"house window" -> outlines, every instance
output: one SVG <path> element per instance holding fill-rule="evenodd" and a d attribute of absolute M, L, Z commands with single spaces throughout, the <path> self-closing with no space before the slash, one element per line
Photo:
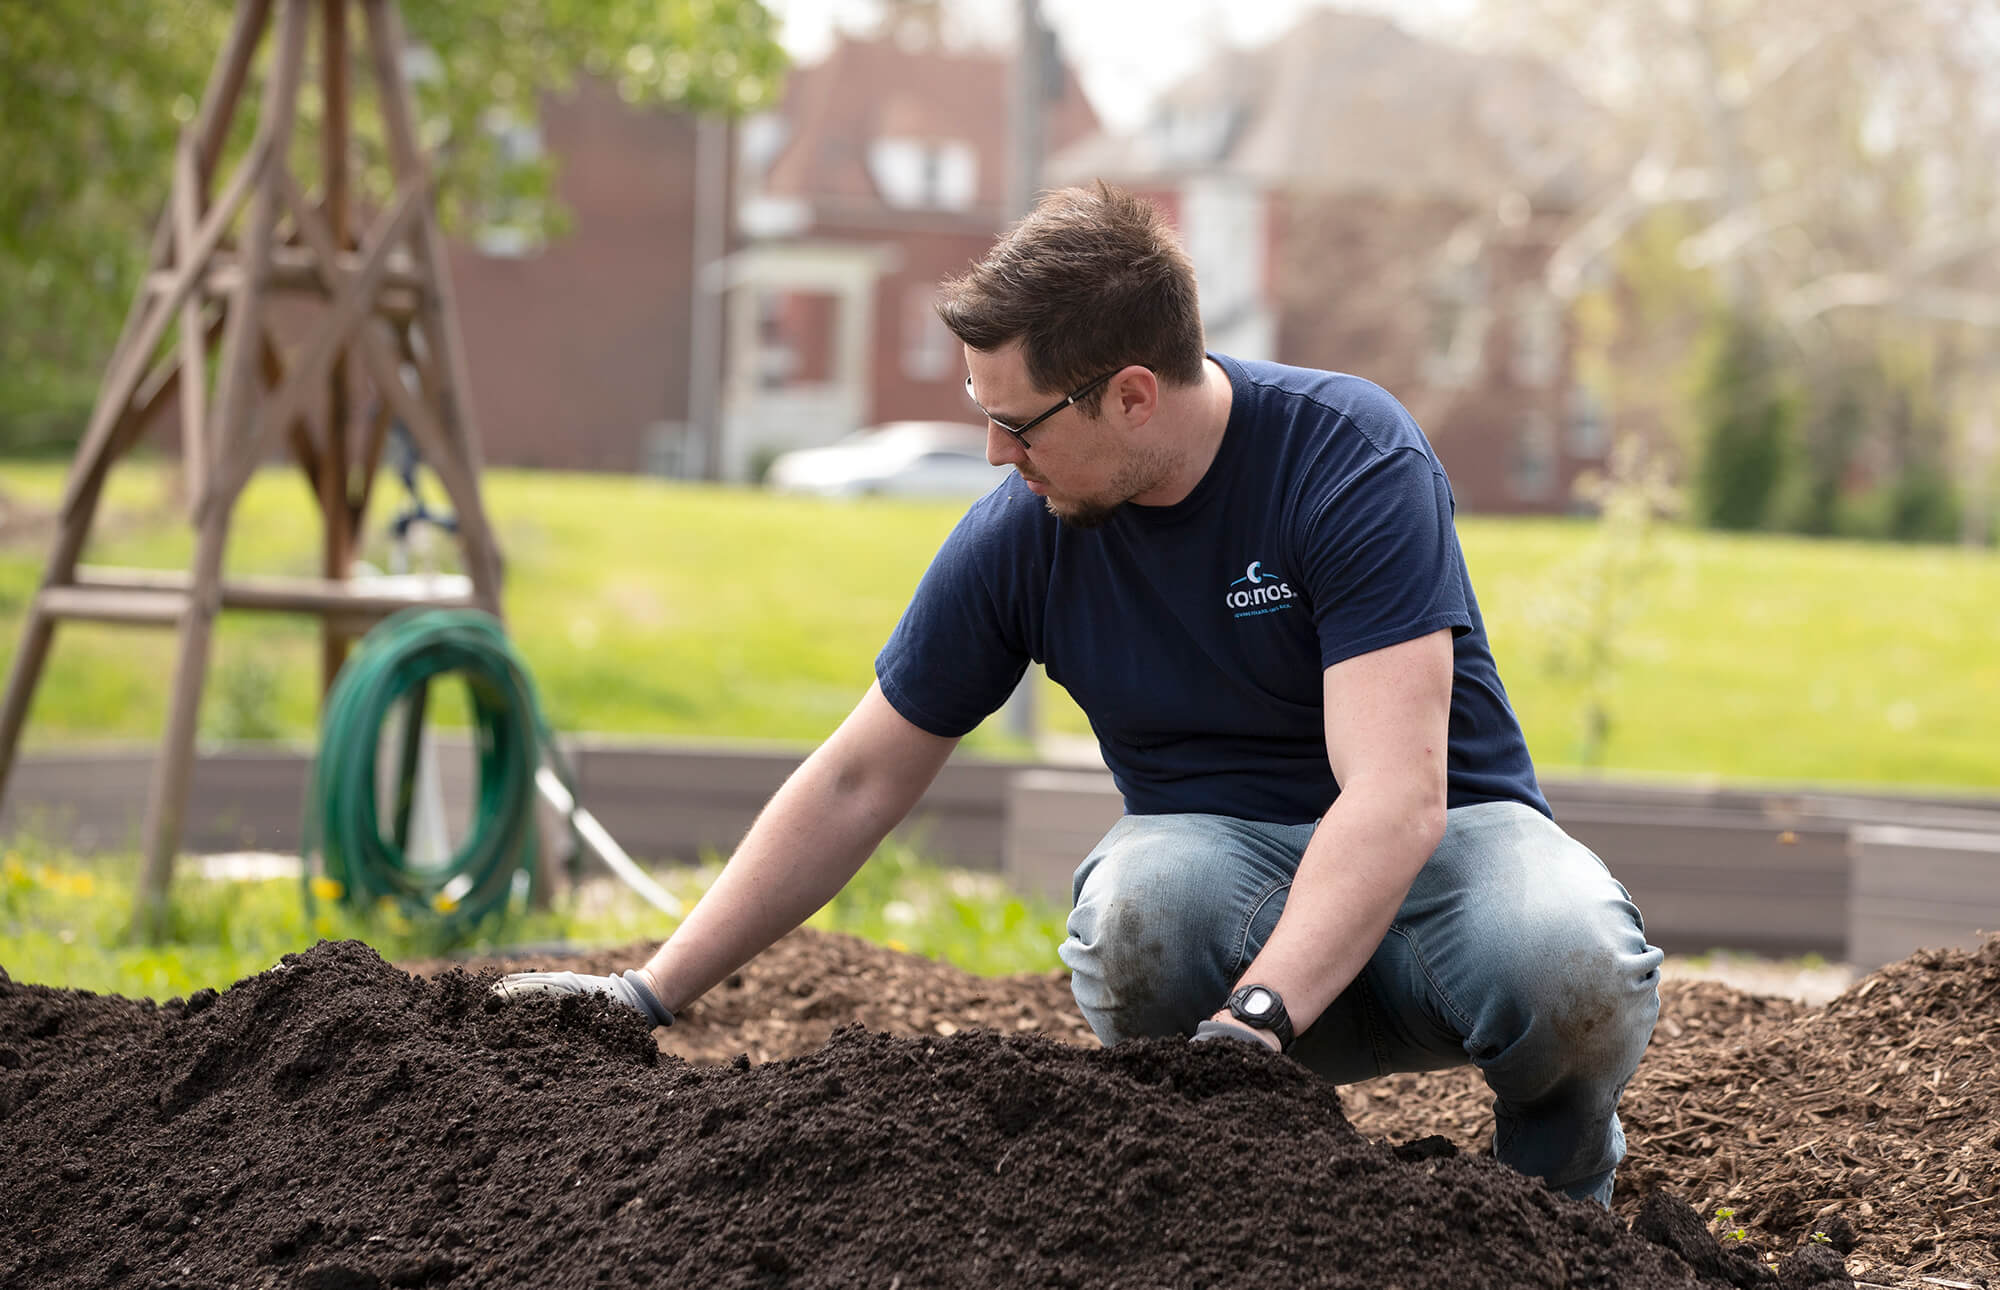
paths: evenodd
<path fill-rule="evenodd" d="M 1512 373 L 1517 384 L 1537 389 L 1546 388 L 1555 380 L 1560 360 L 1563 337 L 1562 316 L 1556 299 L 1538 286 L 1524 286 L 1515 291 L 1512 325 Z"/>
<path fill-rule="evenodd" d="M 504 194 L 485 204 L 473 233 L 474 244 L 486 255 L 502 258 L 519 258 L 535 254 L 545 246 L 546 202 L 540 197 L 509 193 L 509 174 L 541 163 L 545 152 L 538 124 L 522 121 L 502 109 L 493 109 L 482 118 L 481 126 L 492 148 L 491 190 Z"/>
<path fill-rule="evenodd" d="M 1608 437 L 1607 419 L 1602 401 L 1587 386 L 1579 385 L 1572 386 L 1568 403 L 1567 432 L 1567 447 L 1570 457 L 1589 460 L 1601 459 L 1605 454 Z"/>
<path fill-rule="evenodd" d="M 766 112 L 752 115 L 742 120 L 738 132 L 738 146 L 740 163 L 746 176 L 761 176 L 775 160 L 787 142 L 788 127 L 784 119 L 774 113 Z"/>
<path fill-rule="evenodd" d="M 868 169 L 879 191 L 890 205 L 906 209 L 969 210 L 977 196 L 977 155 L 969 144 L 954 140 L 932 141 L 903 138 L 884 138 L 869 144 Z"/>
<path fill-rule="evenodd" d="M 1242 111 L 1229 105 L 1170 104 L 1155 114 L 1149 125 L 1153 145 L 1170 164 L 1196 166 L 1210 165 L 1221 159 L 1229 148 L 1243 115 Z"/>
<path fill-rule="evenodd" d="M 1529 412 L 1522 420 L 1517 430 L 1509 471 L 1509 487 L 1514 499 L 1521 501 L 1543 501 L 1552 495 L 1555 486 L 1557 445 L 1555 433 L 1548 417 L 1540 412 Z"/>
<path fill-rule="evenodd" d="M 1465 385 L 1479 376 L 1483 364 L 1487 331 L 1490 322 L 1489 287 L 1486 268 L 1482 260 L 1471 259 L 1451 265 L 1436 277 L 1431 294 L 1428 335 L 1424 368 L 1427 383 L 1447 388 Z"/>
<path fill-rule="evenodd" d="M 902 366 L 905 376 L 914 381 L 934 382 L 956 378 L 957 340 L 935 311 L 935 294 L 930 287 L 912 287 L 906 292 L 902 333 Z"/>
<path fill-rule="evenodd" d="M 763 390 L 777 390 L 787 385 L 798 365 L 797 356 L 787 333 L 783 296 L 776 293 L 758 293 L 755 298 L 757 317 L 757 344 L 752 366 L 756 386 Z"/>

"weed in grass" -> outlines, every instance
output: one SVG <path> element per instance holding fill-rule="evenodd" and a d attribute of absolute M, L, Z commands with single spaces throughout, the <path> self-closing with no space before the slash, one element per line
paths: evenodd
<path fill-rule="evenodd" d="M 280 682 L 279 670 L 254 641 L 225 652 L 214 669 L 212 697 L 205 710 L 204 735 L 231 742 L 274 741 L 286 734 L 278 709 Z"/>
<path fill-rule="evenodd" d="M 1580 765 L 1595 767 L 1605 764 L 1621 664 L 1635 647 L 1631 628 L 1646 606 L 1648 587 L 1665 569 L 1657 535 L 1662 522 L 1680 509 L 1680 495 L 1668 482 L 1664 463 L 1648 459 L 1642 440 L 1628 435 L 1614 447 L 1607 474 L 1588 473 L 1577 481 L 1576 496 L 1598 507 L 1599 517 L 1590 541 L 1554 570 L 1543 593 L 1532 602 L 1541 623 L 1545 673 L 1562 689 L 1574 692 L 1580 726 L 1574 756 Z"/>

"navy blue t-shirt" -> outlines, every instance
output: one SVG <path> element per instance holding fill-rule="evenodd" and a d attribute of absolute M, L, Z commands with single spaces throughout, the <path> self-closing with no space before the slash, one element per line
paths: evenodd
<path fill-rule="evenodd" d="M 1339 794 L 1325 746 L 1323 670 L 1345 659 L 1447 628 L 1454 633 L 1455 673 L 1449 725 L 1448 806 L 1512 799 L 1548 814 L 1521 731 L 1499 680 L 1453 525 L 1453 501 L 1444 471 L 1414 420 L 1386 390 L 1357 377 L 1211 355 L 1233 383 L 1231 415 L 1215 459 L 1193 492 L 1174 506 L 1122 505 L 1100 529 L 1063 526 L 1015 475 L 973 506 L 945 542 L 876 663 L 881 690 L 901 715 L 927 732 L 951 738 L 968 732 L 1006 700 L 1031 659 L 1042 663 L 1085 712 L 1130 814 L 1205 813 L 1285 824 L 1315 821 Z"/>

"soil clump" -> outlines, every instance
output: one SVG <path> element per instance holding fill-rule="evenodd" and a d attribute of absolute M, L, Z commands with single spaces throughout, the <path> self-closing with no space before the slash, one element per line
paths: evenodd
<path fill-rule="evenodd" d="M 664 1055 L 638 1018 L 596 998 L 503 1005 L 486 993 L 491 973 L 411 977 L 346 941 L 320 945 L 230 989 L 157 1006 L 0 981 L 0 1044 L 16 1058 L 0 1075 L 0 1284 L 63 1287 L 749 1286 L 964 1285 L 1451 1287 L 1834 1287 L 1851 1283 L 1817 1251 L 1774 1272 L 1713 1242 L 1699 1218 L 1666 1198 L 1651 1202 L 1672 1238 L 1647 1239 L 1601 1209 L 1569 1200 L 1442 1139 L 1391 1150 L 1351 1128 L 1334 1089 L 1283 1058 L 1242 1047 L 1151 1040 L 1104 1051 L 1015 1027 L 897 1036 L 844 1025 L 814 1051 L 763 1064 L 696 1065 Z"/>

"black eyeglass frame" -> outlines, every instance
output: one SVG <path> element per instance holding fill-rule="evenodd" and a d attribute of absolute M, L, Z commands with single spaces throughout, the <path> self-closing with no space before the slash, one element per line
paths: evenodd
<path fill-rule="evenodd" d="M 979 403 L 973 393 L 971 375 L 966 376 L 965 387 L 967 397 L 986 419 L 1014 437 L 1024 450 L 1033 450 L 1025 436 L 1031 430 L 1073 404 L 1099 386 L 1107 382 L 1124 369 L 1121 367 L 1092 379 L 1040 414 L 1018 427 L 995 417 Z"/>

